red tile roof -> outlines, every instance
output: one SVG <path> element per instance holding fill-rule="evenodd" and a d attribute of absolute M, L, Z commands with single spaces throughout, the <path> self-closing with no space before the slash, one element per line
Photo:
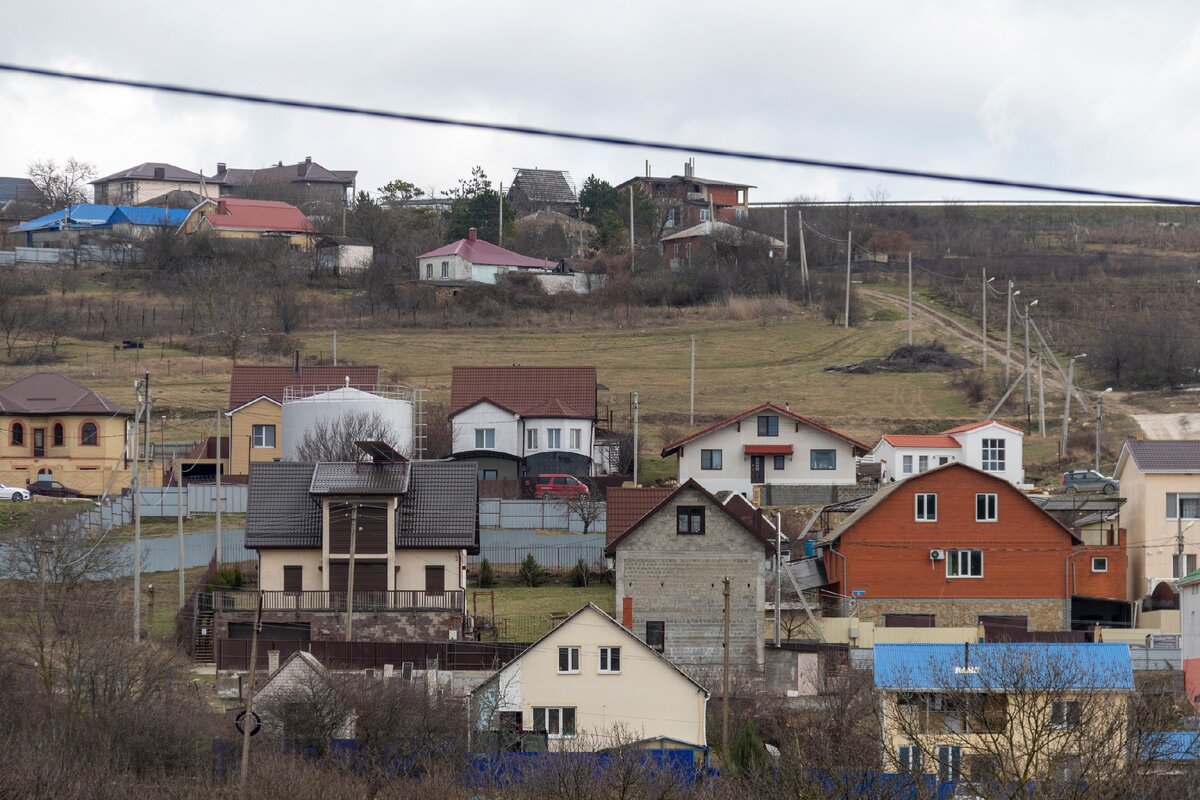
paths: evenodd
<path fill-rule="evenodd" d="M 647 519 L 660 511 L 668 505 L 676 495 L 690 488 L 700 493 L 764 546 L 771 555 L 776 551 L 775 532 L 773 526 L 763 525 L 759 528 L 754 525 L 752 517 L 740 516 L 737 508 L 728 508 L 710 492 L 693 479 L 688 481 L 673 489 L 653 507 L 647 511 L 631 526 L 615 536 L 606 535 L 605 551 L 607 555 L 615 555 L 615 546 Z"/>
<path fill-rule="evenodd" d="M 418 259 L 431 258 L 456 255 L 473 264 L 508 266 L 525 268 L 552 269 L 557 266 L 557 262 L 525 256 L 476 238 L 465 238 L 418 256 Z"/>
<path fill-rule="evenodd" d="M 665 487 L 647 487 L 643 488 L 625 487 L 611 487 L 606 494 L 606 545 L 611 543 L 636 523 L 647 513 L 656 507 L 673 493 L 674 489 Z"/>
<path fill-rule="evenodd" d="M 786 408 L 767 402 L 716 422 L 664 447 L 661 454 L 663 458 L 675 452 L 680 446 L 720 428 L 734 423 L 746 417 L 765 410 L 770 410 L 830 434 L 849 443 L 854 447 L 866 452 L 872 448 L 865 444 L 819 423 L 814 420 L 795 413 Z"/>
<path fill-rule="evenodd" d="M 1020 429 L 1006 423 L 996 420 L 985 420 L 983 421 L 965 424 L 942 432 L 944 434 L 951 434 L 964 432 L 987 426 L 993 424 L 1004 427 L 1016 432 L 1021 433 Z"/>
<path fill-rule="evenodd" d="M 753 455 L 793 455 L 793 447 L 791 444 L 781 445 L 760 445 L 748 444 L 744 446 L 744 454 Z"/>
<path fill-rule="evenodd" d="M 252 199 L 222 198 L 216 202 L 216 207 L 208 207 L 200 212 L 211 226 L 218 230 L 246 230 L 288 233 L 316 233 L 316 229 L 300 209 L 285 202 Z"/>
<path fill-rule="evenodd" d="M 894 434 L 884 434 L 881 439 L 896 447 L 916 447 L 957 449 L 961 447 L 960 443 L 950 435 L 916 435 Z"/>
<path fill-rule="evenodd" d="M 450 408 L 449 416 L 453 417 L 482 400 L 486 400 L 525 417 L 594 419 L 596 412 L 596 394 L 597 380 L 595 367 L 546 367 L 524 366 L 492 367 L 480 366 L 457 366 L 452 369 Z"/>
<path fill-rule="evenodd" d="M 264 395 L 282 404 L 285 387 L 294 386 L 323 386 L 340 387 L 345 385 L 347 377 L 350 387 L 368 391 L 378 387 L 380 367 L 376 366 L 316 366 L 300 367 L 298 371 L 292 366 L 235 365 L 231 373 L 229 408 L 234 409 Z"/>
<path fill-rule="evenodd" d="M 0 390 L 0 413 L 37 415 L 47 414 L 128 415 L 132 413 L 127 407 L 111 401 L 59 373 L 33 373 Z"/>

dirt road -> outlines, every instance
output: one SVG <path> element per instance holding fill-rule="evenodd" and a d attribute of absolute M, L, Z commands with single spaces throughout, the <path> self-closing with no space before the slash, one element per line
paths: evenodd
<path fill-rule="evenodd" d="M 1148 439 L 1193 439 L 1200 438 L 1200 413 L 1166 413 L 1164 414 L 1132 414 L 1133 418 L 1142 429 Z"/>

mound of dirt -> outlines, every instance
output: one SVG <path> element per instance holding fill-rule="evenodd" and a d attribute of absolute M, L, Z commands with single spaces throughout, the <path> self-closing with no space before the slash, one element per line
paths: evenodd
<path fill-rule="evenodd" d="M 884 358 L 869 359 L 853 364 L 828 366 L 823 370 L 827 372 L 841 372 L 854 374 L 895 373 L 945 372 L 968 368 L 975 366 L 970 360 L 948 352 L 942 343 L 935 341 L 917 345 L 905 345 L 897 348 Z"/>

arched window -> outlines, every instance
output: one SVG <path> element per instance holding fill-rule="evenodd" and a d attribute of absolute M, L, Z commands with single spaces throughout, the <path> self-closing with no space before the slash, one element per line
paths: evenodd
<path fill-rule="evenodd" d="M 98 444 L 98 429 L 95 423 L 90 421 L 84 423 L 81 427 L 81 444 L 94 446 Z"/>
<path fill-rule="evenodd" d="M 15 422 L 11 425 L 10 434 L 10 444 L 13 446 L 24 446 L 24 426 L 19 422 Z"/>
<path fill-rule="evenodd" d="M 63 446 L 65 442 L 63 423 L 56 422 L 53 427 L 52 436 L 53 446 Z"/>

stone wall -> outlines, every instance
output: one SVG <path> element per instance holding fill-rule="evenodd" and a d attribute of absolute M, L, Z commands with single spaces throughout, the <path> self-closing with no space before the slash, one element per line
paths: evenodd
<path fill-rule="evenodd" d="M 875 486 L 852 485 L 788 485 L 767 483 L 759 487 L 760 505 L 769 506 L 808 505 L 826 505 L 869 496 L 877 490 Z"/>
<path fill-rule="evenodd" d="M 358 641 L 443 641 L 448 639 L 450 630 L 457 630 L 462 635 L 462 615 L 453 612 L 443 611 L 393 612 L 355 612 L 353 622 L 353 640 Z M 263 624 L 277 623 L 306 624 L 310 626 L 310 639 L 314 641 L 330 640 L 344 641 L 345 612 L 289 612 L 263 612 L 262 619 Z M 214 616 L 215 638 L 228 638 L 229 623 L 253 624 L 254 612 L 216 612 Z"/>
<path fill-rule="evenodd" d="M 854 617 L 883 627 L 885 614 L 934 614 L 936 627 L 968 627 L 977 625 L 980 615 L 993 616 L 1027 616 L 1029 630 L 1052 631 L 1070 630 L 1070 603 L 1057 599 L 877 599 L 857 598 L 855 602 Z"/>

